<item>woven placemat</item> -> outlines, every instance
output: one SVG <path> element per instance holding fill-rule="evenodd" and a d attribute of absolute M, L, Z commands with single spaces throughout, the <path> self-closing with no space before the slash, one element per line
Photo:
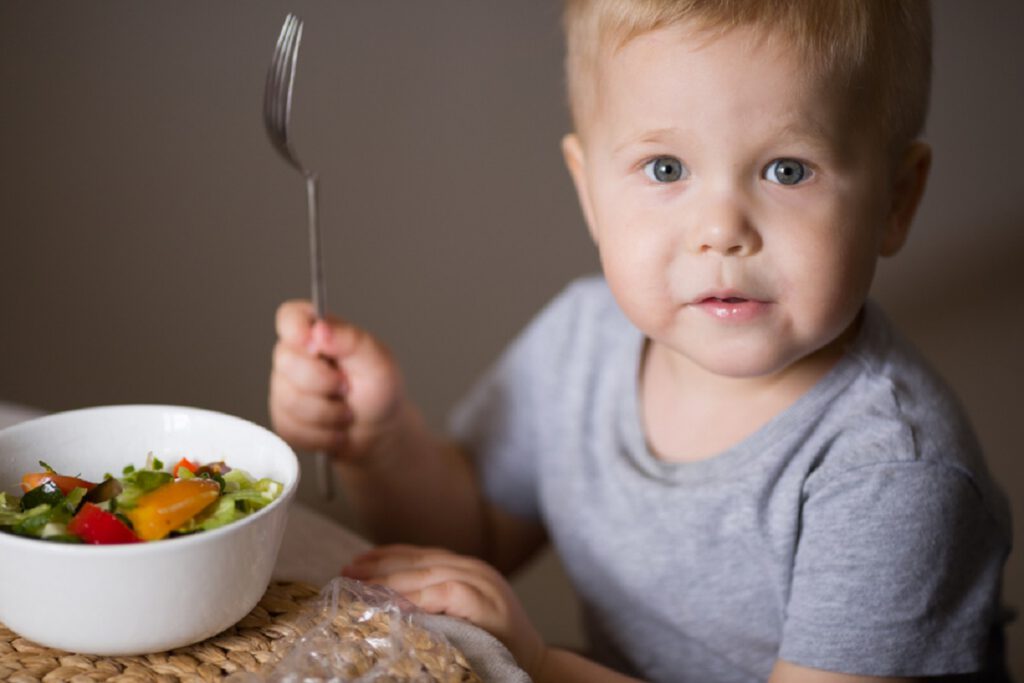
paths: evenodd
<path fill-rule="evenodd" d="M 276 582 L 271 584 L 257 606 L 237 624 L 217 635 L 194 645 L 162 653 L 127 657 L 111 657 L 73 654 L 41 646 L 19 636 L 0 623 L 0 680 L 12 683 L 85 683 L 95 681 L 114 683 L 133 683 L 156 682 L 162 683 L 219 681 L 235 672 L 255 672 L 280 660 L 296 637 L 301 635 L 304 621 L 301 614 L 304 605 L 318 597 L 318 589 L 304 583 Z M 458 652 L 458 662 L 466 667 L 465 677 L 460 676 L 460 680 L 479 681 Z"/>

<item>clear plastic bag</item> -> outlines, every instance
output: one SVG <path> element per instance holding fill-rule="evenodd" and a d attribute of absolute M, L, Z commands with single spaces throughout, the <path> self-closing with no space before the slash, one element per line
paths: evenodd
<path fill-rule="evenodd" d="M 307 613 L 303 613 L 298 624 L 301 635 L 285 645 L 283 656 L 273 666 L 258 674 L 238 673 L 227 678 L 227 683 L 310 683 L 318 682 L 399 683 L 480 683 L 481 679 L 473 671 L 461 652 L 442 635 L 415 623 L 416 608 L 396 593 L 386 588 L 337 576 L 326 585 Z"/>

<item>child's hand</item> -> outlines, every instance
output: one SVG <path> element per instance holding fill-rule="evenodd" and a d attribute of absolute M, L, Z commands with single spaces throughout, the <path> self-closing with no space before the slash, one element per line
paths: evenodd
<path fill-rule="evenodd" d="M 479 559 L 454 554 L 444 550 L 404 545 L 389 545 L 375 548 L 355 558 L 351 564 L 341 571 L 344 576 L 390 587 L 427 612 L 440 613 L 463 618 L 491 633 L 506 646 L 523 669 L 532 674 L 542 661 L 546 647 L 540 635 L 533 626 L 509 584 L 497 570 Z"/>
<path fill-rule="evenodd" d="M 273 352 L 269 397 L 269 413 L 274 430 L 296 448 L 307 450 L 327 450 L 344 457 L 355 458 L 365 453 L 379 437 L 392 428 L 397 420 L 404 397 L 400 372 L 387 349 L 369 333 L 333 318 L 323 321 L 316 321 L 311 304 L 305 301 L 289 301 L 279 306 L 276 317 L 278 340 Z"/>

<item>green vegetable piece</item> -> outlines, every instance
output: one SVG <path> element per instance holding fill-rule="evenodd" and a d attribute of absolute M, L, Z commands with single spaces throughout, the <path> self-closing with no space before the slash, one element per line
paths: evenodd
<path fill-rule="evenodd" d="M 23 519 L 24 514 L 21 510 L 20 503 L 20 498 L 0 492 L 0 527 L 9 527 L 15 525 Z"/>
<path fill-rule="evenodd" d="M 41 505 L 45 504 L 55 507 L 60 505 L 65 501 L 65 496 L 54 482 L 47 481 L 26 493 L 21 500 L 21 510 L 26 511 Z"/>
<path fill-rule="evenodd" d="M 49 473 L 56 474 L 56 470 L 45 462 L 39 459 L 38 463 L 45 471 Z"/>
<path fill-rule="evenodd" d="M 84 542 L 79 537 L 72 534 L 57 534 L 44 537 L 43 540 L 47 541 L 71 544 L 80 544 Z"/>
<path fill-rule="evenodd" d="M 49 522 L 53 508 L 47 504 L 41 504 L 27 510 L 20 521 L 11 527 L 11 531 L 16 534 L 31 537 L 37 538 L 41 537 L 43 530 Z"/>
<path fill-rule="evenodd" d="M 133 476 L 126 478 L 129 483 L 145 491 L 150 491 L 172 481 L 173 477 L 170 473 L 150 470 L 141 470 L 136 472 Z"/>
<path fill-rule="evenodd" d="M 198 475 L 199 478 L 210 479 L 218 483 L 219 484 L 221 493 L 224 493 L 227 487 L 227 483 L 224 476 L 215 473 L 211 474 L 210 472 L 203 472 Z"/>
<path fill-rule="evenodd" d="M 13 513 L 4 510 L 0 510 L 0 529 L 6 529 L 15 525 L 22 520 L 21 513 Z"/>
<path fill-rule="evenodd" d="M 66 495 L 64 506 L 72 515 L 77 510 L 86 494 L 87 490 L 81 487 L 76 487 Z"/>
<path fill-rule="evenodd" d="M 173 477 L 170 473 L 151 470 L 138 470 L 124 477 L 121 482 L 124 490 L 115 498 L 117 509 L 129 509 L 135 507 L 139 498 L 146 493 L 172 481 Z"/>

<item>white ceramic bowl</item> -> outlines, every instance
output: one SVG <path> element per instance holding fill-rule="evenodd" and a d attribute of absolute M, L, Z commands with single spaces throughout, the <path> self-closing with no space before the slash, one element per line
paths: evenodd
<path fill-rule="evenodd" d="M 126 464 L 142 465 L 149 451 L 168 464 L 184 457 L 203 462 L 222 460 L 257 477 L 269 477 L 283 483 L 284 491 L 277 500 L 249 517 L 216 530 L 156 542 L 108 546 L 73 545 L 35 540 L 0 532 L 0 621 L 21 635 L 42 645 L 74 652 L 101 655 L 127 655 L 158 652 L 195 643 L 236 623 L 257 604 L 269 582 L 285 527 L 287 511 L 297 489 L 299 470 L 295 453 L 275 434 L 253 423 L 224 414 L 188 407 L 141 405 L 88 408 L 45 416 L 0 431 L 0 490 L 21 496 L 19 481 L 24 472 L 38 471 L 41 459 L 58 471 L 98 481 L 106 471 L 118 475 Z"/>

